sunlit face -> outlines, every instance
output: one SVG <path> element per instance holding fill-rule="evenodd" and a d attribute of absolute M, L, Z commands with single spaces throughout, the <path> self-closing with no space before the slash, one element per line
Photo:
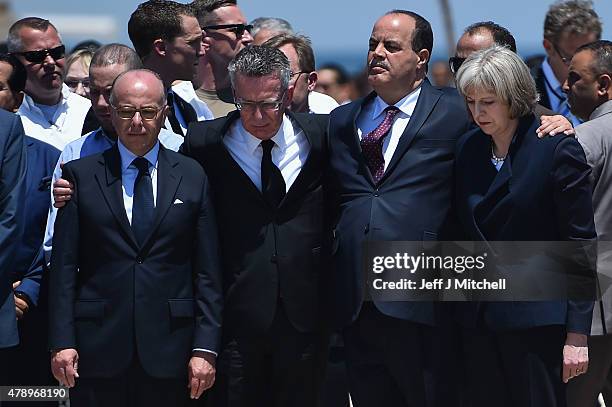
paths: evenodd
<path fill-rule="evenodd" d="M 306 72 L 302 72 L 299 65 L 299 58 L 294 46 L 291 44 L 286 44 L 279 48 L 287 57 L 289 61 L 292 74 L 289 85 L 294 87 L 293 96 L 290 108 L 293 112 L 308 112 L 309 108 L 308 103 L 308 96 L 311 90 L 314 88 L 316 80 L 316 73 Z"/>
<path fill-rule="evenodd" d="M 220 66 L 227 66 L 232 59 L 246 46 L 252 43 L 253 39 L 250 33 L 245 30 L 240 36 L 231 28 L 224 28 L 220 29 L 206 29 L 204 40 L 208 47 L 208 53 L 211 60 Z M 229 5 L 215 9 L 207 20 L 207 25 L 246 24 L 248 22 L 239 7 L 233 5 Z"/>
<path fill-rule="evenodd" d="M 28 77 L 26 85 L 26 92 L 35 98 L 46 99 L 55 99 L 59 100 L 63 83 L 64 67 L 65 58 L 61 57 L 56 60 L 48 54 L 41 63 L 36 63 L 27 61 L 24 56 L 17 54 L 17 57 L 26 69 Z M 22 45 L 22 52 L 48 49 L 52 49 L 62 45 L 61 39 L 55 29 L 49 26 L 46 31 L 25 27 L 20 30 L 19 35 Z"/>
<path fill-rule="evenodd" d="M 98 67 L 90 67 L 90 98 L 94 112 L 96 116 L 101 124 L 102 128 L 108 131 L 114 132 L 111 116 L 110 96 L 114 80 L 122 73 L 128 70 L 124 64 L 117 64 L 113 65 Z"/>
<path fill-rule="evenodd" d="M 494 40 L 490 32 L 486 30 L 480 30 L 473 34 L 465 33 L 462 36 L 458 41 L 455 56 L 462 58 L 466 58 L 476 52 L 490 47 L 494 45 Z"/>
<path fill-rule="evenodd" d="M 417 65 L 421 59 L 412 49 L 411 41 L 415 27 L 415 20 L 410 16 L 402 14 L 390 14 L 382 17 L 375 23 L 369 42 L 369 50 L 367 59 L 368 67 L 368 81 L 372 87 L 380 93 L 381 90 L 406 89 L 411 89 L 417 78 Z"/>
<path fill-rule="evenodd" d="M 71 91 L 83 97 L 89 98 L 90 87 L 89 80 L 89 75 L 88 70 L 83 63 L 82 59 L 76 59 L 71 65 L 67 67 L 67 70 L 64 81 Z"/>
<path fill-rule="evenodd" d="M 166 55 L 168 62 L 173 68 L 174 78 L 171 80 L 192 80 L 198 63 L 202 42 L 202 32 L 196 17 L 183 15 L 181 19 L 182 33 L 170 41 L 166 41 Z"/>
<path fill-rule="evenodd" d="M 146 154 L 156 143 L 167 113 L 167 106 L 162 105 L 164 90 L 163 85 L 156 77 L 149 73 L 134 72 L 123 75 L 115 84 L 113 91 L 114 97 L 114 107 L 111 113 L 111 120 L 119 139 L 130 151 L 139 156 Z M 128 119 L 120 117 L 118 111 L 124 109 L 157 109 L 155 117 L 150 120 L 145 120 L 140 112 L 136 112 L 133 117 Z"/>
<path fill-rule="evenodd" d="M 15 92 L 9 87 L 8 81 L 13 72 L 13 68 L 8 62 L 0 62 L 0 108 L 7 111 L 16 112 L 21 104 L 23 97 L 23 92 Z"/>
<path fill-rule="evenodd" d="M 261 77 L 250 77 L 238 73 L 235 78 L 234 87 L 235 102 L 240 103 L 244 102 L 244 107 L 240 110 L 240 115 L 243 126 L 251 135 L 262 140 L 270 139 L 276 134 L 282 123 L 284 111 L 291 102 L 292 96 L 293 88 L 289 87 L 283 96 L 281 89 L 281 80 L 277 75 L 273 74 Z M 272 104 L 275 102 L 281 102 L 277 109 L 264 108 L 262 103 Z M 258 104 L 257 108 L 252 104 Z"/>
<path fill-rule="evenodd" d="M 509 106 L 506 102 L 501 100 L 495 93 L 489 90 L 473 89 L 466 93 L 465 99 L 471 114 L 475 122 L 485 134 L 492 136 L 499 136 L 506 135 L 509 129 L 513 128 L 516 119 L 511 119 L 510 110 Z"/>
<path fill-rule="evenodd" d="M 574 55 L 570 64 L 568 77 L 563 85 L 563 89 L 567 94 L 572 113 L 584 120 L 588 120 L 591 114 L 602 102 L 601 98 L 605 93 L 600 94 L 599 76 L 596 76 L 591 67 L 594 61 L 594 56 L 591 50 L 585 50 Z"/>

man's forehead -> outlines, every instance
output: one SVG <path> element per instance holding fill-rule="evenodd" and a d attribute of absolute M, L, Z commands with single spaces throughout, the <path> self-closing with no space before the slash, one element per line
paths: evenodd
<path fill-rule="evenodd" d="M 34 44 L 38 42 L 45 41 L 51 41 L 61 43 L 61 39 L 57 31 L 53 27 L 49 26 L 45 31 L 39 29 L 28 27 L 24 27 L 19 30 L 19 36 L 22 43 L 25 48 L 30 44 Z"/>
<path fill-rule="evenodd" d="M 379 40 L 388 40 L 405 41 L 412 38 L 412 34 L 415 28 L 415 20 L 410 16 L 402 14 L 390 14 L 382 17 L 375 24 L 372 31 L 371 38 Z"/>
<path fill-rule="evenodd" d="M 246 19 L 240 8 L 236 5 L 226 5 L 216 9 L 210 13 L 210 19 L 207 25 L 220 24 L 227 24 L 242 23 L 246 23 Z"/>
<path fill-rule="evenodd" d="M 484 49 L 488 48 L 494 45 L 494 40 L 492 34 L 487 30 L 481 30 L 472 34 L 468 33 L 464 33 L 460 39 L 457 45 L 457 52 L 458 56 L 462 57 L 466 57 L 475 52 Z"/>
<path fill-rule="evenodd" d="M 181 27 L 184 35 L 194 36 L 201 35 L 201 29 L 196 17 L 187 15 L 181 15 Z"/>

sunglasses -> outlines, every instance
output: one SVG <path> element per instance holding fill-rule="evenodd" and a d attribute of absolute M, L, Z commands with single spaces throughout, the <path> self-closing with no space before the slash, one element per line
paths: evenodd
<path fill-rule="evenodd" d="M 38 64 L 43 62 L 46 58 L 48 54 L 50 56 L 56 61 L 65 57 L 65 46 L 61 45 L 51 49 L 35 50 L 36 51 L 15 52 L 11 54 L 17 55 L 21 55 L 29 62 Z"/>
<path fill-rule="evenodd" d="M 449 67 L 452 73 L 456 74 L 463 63 L 466 59 L 467 58 L 463 58 L 454 56 L 449 58 Z"/>
<path fill-rule="evenodd" d="M 151 107 L 147 107 L 139 109 L 128 107 L 120 107 L 112 106 L 120 119 L 127 120 L 131 120 L 135 115 L 137 111 L 143 120 L 148 121 L 155 119 L 158 113 L 162 109 Z"/>
<path fill-rule="evenodd" d="M 239 38 L 243 36 L 245 31 L 247 31 L 250 33 L 254 26 L 250 24 L 244 24 L 240 23 L 238 24 L 229 24 L 213 25 L 202 27 L 203 30 L 209 30 L 228 29 L 236 34 L 237 37 Z"/>
<path fill-rule="evenodd" d="M 81 84 L 84 88 L 89 89 L 90 87 L 90 83 L 89 78 L 84 78 L 80 79 L 74 78 L 65 78 L 64 82 L 70 89 L 74 90 L 78 88 L 79 84 Z"/>

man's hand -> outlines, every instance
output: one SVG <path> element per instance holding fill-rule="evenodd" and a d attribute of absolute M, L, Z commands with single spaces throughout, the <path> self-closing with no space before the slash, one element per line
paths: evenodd
<path fill-rule="evenodd" d="M 191 358 L 188 367 L 188 377 L 189 381 L 188 386 L 190 389 L 190 397 L 193 399 L 197 399 L 202 395 L 204 391 L 212 387 L 215 380 L 215 355 L 207 352 L 196 351 Z"/>
<path fill-rule="evenodd" d="M 566 383 L 573 378 L 586 372 L 588 368 L 588 353 L 587 336 L 582 334 L 568 333 L 563 350 L 563 382 Z"/>
<path fill-rule="evenodd" d="M 574 130 L 572 124 L 567 118 L 561 115 L 550 116 L 546 116 L 542 115 L 540 119 L 542 124 L 536 130 L 538 137 L 542 138 L 547 135 L 552 136 L 556 134 L 561 133 L 568 135 L 574 135 Z"/>
<path fill-rule="evenodd" d="M 15 308 L 16 309 L 17 319 L 22 319 L 26 312 L 28 311 L 29 307 L 28 303 L 24 300 L 25 299 L 20 298 L 14 294 Z M 14 282 L 12 286 L 14 291 L 21 283 L 21 281 L 16 281 L 18 282 Z"/>
<path fill-rule="evenodd" d="M 78 370 L 78 353 L 75 349 L 69 348 L 71 349 L 64 349 L 57 351 L 51 353 L 51 369 L 54 376 L 60 383 L 62 385 L 71 388 L 75 386 L 75 379 L 79 377 L 77 370 Z"/>
<path fill-rule="evenodd" d="M 70 200 L 73 193 L 73 185 L 65 179 L 59 178 L 53 185 L 53 193 L 54 207 L 59 208 L 65 206 L 66 201 Z M 59 165 L 63 168 L 64 162 Z"/>

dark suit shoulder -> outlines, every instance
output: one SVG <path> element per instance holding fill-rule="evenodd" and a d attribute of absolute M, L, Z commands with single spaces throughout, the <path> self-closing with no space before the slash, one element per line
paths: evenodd
<path fill-rule="evenodd" d="M 174 161 L 180 165 L 175 168 L 180 168 L 180 171 L 196 178 L 205 176 L 205 172 L 200 164 L 194 159 L 174 151 L 164 148 L 164 153 L 170 162 Z"/>

